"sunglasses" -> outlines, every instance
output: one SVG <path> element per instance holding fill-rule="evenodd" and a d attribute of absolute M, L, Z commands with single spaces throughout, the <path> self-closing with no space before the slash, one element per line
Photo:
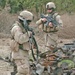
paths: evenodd
<path fill-rule="evenodd" d="M 53 8 L 47 8 L 47 10 L 53 10 Z"/>
<path fill-rule="evenodd" d="M 32 20 L 27 20 L 28 23 L 32 22 L 30 21 Z"/>

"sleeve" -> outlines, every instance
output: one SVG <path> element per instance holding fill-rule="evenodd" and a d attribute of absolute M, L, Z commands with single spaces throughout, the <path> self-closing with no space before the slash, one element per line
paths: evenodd
<path fill-rule="evenodd" d="M 63 27 L 63 23 L 61 19 L 61 17 L 62 16 L 58 15 L 56 16 L 56 20 L 59 24 L 59 26 Z"/>
<path fill-rule="evenodd" d="M 42 24 L 42 22 L 40 18 L 37 22 L 36 20 L 36 25 L 38 25 L 38 26 Z"/>
<path fill-rule="evenodd" d="M 15 41 L 16 41 L 20 44 L 22 44 L 28 41 L 29 39 L 29 35 L 28 37 L 27 31 L 24 35 L 22 32 L 21 28 L 18 26 L 14 26 L 11 30 L 11 35 L 14 37 Z"/>

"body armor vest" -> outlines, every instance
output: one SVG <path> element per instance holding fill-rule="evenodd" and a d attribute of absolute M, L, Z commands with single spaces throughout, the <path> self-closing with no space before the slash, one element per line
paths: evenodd
<path fill-rule="evenodd" d="M 57 32 L 58 31 L 56 27 L 55 26 L 51 27 L 49 25 L 45 25 L 43 22 L 42 27 L 43 31 L 47 33 L 53 32 Z M 55 19 L 58 14 L 49 14 L 46 16 L 51 16 Z"/>

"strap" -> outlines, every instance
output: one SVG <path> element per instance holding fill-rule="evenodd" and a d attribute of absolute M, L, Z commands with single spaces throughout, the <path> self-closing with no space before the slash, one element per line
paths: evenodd
<path fill-rule="evenodd" d="M 31 30 L 27 24 L 26 20 L 24 23 L 24 27 L 28 35 L 28 31 L 31 31 L 32 33 L 31 37 L 30 35 L 29 37 L 29 41 L 32 54 L 34 60 L 37 61 L 38 57 L 38 52 L 39 52 L 37 43 L 33 34 L 33 30 L 32 32 Z M 35 57 L 32 45 L 33 43 L 36 47 L 37 52 L 36 50 L 37 53 L 37 57 Z M 25 25 L 25 23 L 26 23 L 26 24 Z"/>
<path fill-rule="evenodd" d="M 11 61 L 11 59 L 7 57 L 5 58 L 0 57 L 0 61 L 1 60 L 5 62 L 10 63 L 14 68 L 14 72 L 11 72 L 11 75 L 16 75 L 17 71 L 17 66 L 14 61 L 15 60 Z"/>
<path fill-rule="evenodd" d="M 32 54 L 34 60 L 37 61 L 38 60 L 39 52 L 37 43 L 33 35 L 32 34 L 31 38 L 29 38 L 31 46 L 31 50 Z M 35 45 L 36 49 L 36 52 L 37 56 L 36 58 L 33 50 L 32 43 Z"/>

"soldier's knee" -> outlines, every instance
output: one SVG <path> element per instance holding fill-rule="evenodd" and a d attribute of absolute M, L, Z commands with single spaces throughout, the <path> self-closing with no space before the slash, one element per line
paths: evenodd
<path fill-rule="evenodd" d="M 28 75 L 29 73 L 29 68 L 22 67 L 18 67 L 17 71 L 18 69 L 18 73 L 25 74 L 23 75 Z"/>

